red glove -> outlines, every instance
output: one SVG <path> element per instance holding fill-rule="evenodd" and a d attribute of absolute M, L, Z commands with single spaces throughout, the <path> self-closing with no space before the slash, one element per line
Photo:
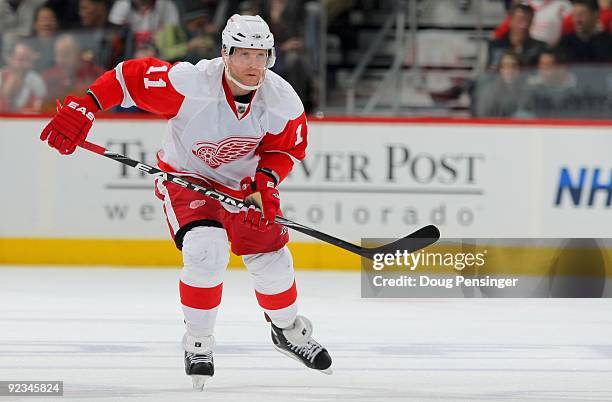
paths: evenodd
<path fill-rule="evenodd" d="M 258 207 L 259 210 L 252 207 L 245 211 L 241 211 L 241 217 L 245 222 L 249 222 L 253 228 L 262 231 L 266 230 L 274 223 L 275 217 L 280 213 L 280 198 L 278 190 L 276 188 L 277 182 L 273 177 L 273 173 L 265 173 L 264 171 L 258 170 L 253 180 L 250 176 L 245 178 L 241 181 L 241 187 L 244 198 L 246 202 Z"/>
<path fill-rule="evenodd" d="M 49 146 L 56 149 L 62 154 L 67 155 L 73 153 L 78 145 L 83 144 L 92 125 L 95 119 L 94 115 L 99 109 L 91 96 L 87 95 L 82 98 L 71 96 L 66 97 L 63 107 L 57 100 L 57 113 L 43 130 L 40 137 L 41 141 L 48 141 Z"/>
<path fill-rule="evenodd" d="M 264 218 L 262 212 L 256 206 L 252 205 L 247 208 L 241 210 L 238 216 L 238 220 L 248 225 L 251 229 L 260 231 L 261 232 L 265 232 L 272 227 L 272 223 Z"/>

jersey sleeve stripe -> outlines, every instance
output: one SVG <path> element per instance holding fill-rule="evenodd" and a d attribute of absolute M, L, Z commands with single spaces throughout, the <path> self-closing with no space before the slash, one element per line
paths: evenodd
<path fill-rule="evenodd" d="M 122 107 L 127 108 L 131 107 L 136 105 L 129 93 L 124 79 L 122 70 L 123 62 L 120 62 L 115 69 L 116 78 L 120 85 L 124 95 L 123 100 L 121 104 Z"/>
<path fill-rule="evenodd" d="M 268 151 L 263 151 L 262 154 L 269 153 L 278 153 L 283 154 L 291 158 L 291 160 L 295 163 L 299 163 L 302 161 L 291 154 L 287 152 L 276 150 L 266 150 Z"/>

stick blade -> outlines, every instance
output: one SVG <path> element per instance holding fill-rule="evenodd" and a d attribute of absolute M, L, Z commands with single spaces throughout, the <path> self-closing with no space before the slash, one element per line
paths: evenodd
<path fill-rule="evenodd" d="M 412 233 L 396 241 L 379 247 L 362 249 L 364 250 L 359 254 L 366 258 L 373 259 L 375 254 L 394 254 L 398 251 L 402 252 L 406 251 L 410 253 L 414 252 L 433 244 L 439 240 L 440 236 L 440 231 L 435 225 L 427 225 Z"/>

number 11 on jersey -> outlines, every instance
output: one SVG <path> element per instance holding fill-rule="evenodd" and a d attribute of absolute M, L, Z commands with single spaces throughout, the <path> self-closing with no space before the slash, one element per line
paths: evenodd
<path fill-rule="evenodd" d="M 145 76 L 144 81 L 145 90 L 151 87 L 166 87 L 167 85 L 166 81 L 162 78 L 155 80 L 151 80 L 146 77 Z M 145 75 L 149 75 L 154 73 L 165 72 L 168 70 L 168 66 L 150 66 L 146 71 Z"/>

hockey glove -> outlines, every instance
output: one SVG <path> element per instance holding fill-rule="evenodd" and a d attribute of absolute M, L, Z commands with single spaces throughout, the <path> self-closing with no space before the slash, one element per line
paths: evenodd
<path fill-rule="evenodd" d="M 43 141 L 47 141 L 50 147 L 57 149 L 61 154 L 65 155 L 72 154 L 75 150 L 77 146 L 83 144 L 95 119 L 94 114 L 99 110 L 95 102 L 91 96 L 87 95 L 82 98 L 71 96 L 66 97 L 63 107 L 57 100 L 57 113 L 42 131 L 40 138 Z"/>
<path fill-rule="evenodd" d="M 250 208 L 245 211 L 241 211 L 241 217 L 245 222 L 249 222 L 253 228 L 264 232 L 270 225 L 274 223 L 275 217 L 280 213 L 280 198 L 278 190 L 276 188 L 277 183 L 272 173 L 269 173 L 263 170 L 258 170 L 255 175 L 254 179 L 250 177 L 244 178 L 241 182 L 242 193 L 246 203 L 257 207 L 261 210 Z"/>

